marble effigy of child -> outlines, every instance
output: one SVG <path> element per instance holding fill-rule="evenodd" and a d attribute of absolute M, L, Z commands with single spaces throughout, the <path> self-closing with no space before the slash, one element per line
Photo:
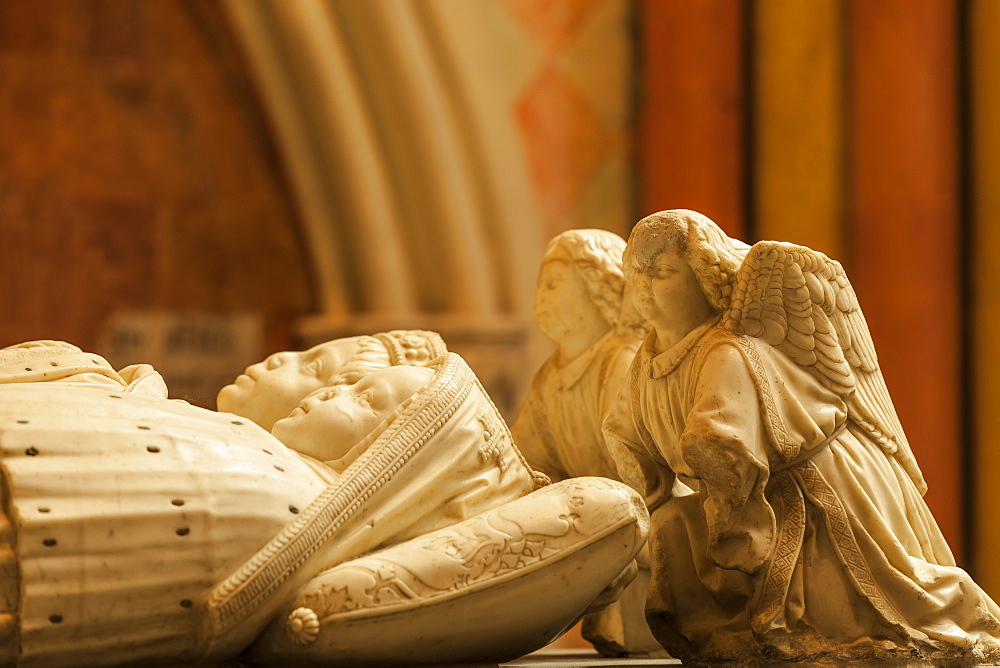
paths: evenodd
<path fill-rule="evenodd" d="M 128 393 L 129 382 L 102 360 L 67 346 L 47 344 L 0 351 L 0 416 L 0 484 L 7 499 L 1 524 L 0 570 L 11 575 L 0 589 L 0 647 L 20 660 L 72 666 L 84 652 L 90 662 L 105 663 L 231 657 L 254 639 L 284 599 L 325 567 L 437 530 L 517 499 L 548 482 L 521 458 L 498 412 L 465 362 L 449 353 L 428 366 L 380 368 L 352 384 L 308 398 L 277 426 L 277 438 L 247 420 L 164 399 L 164 393 Z M 60 369 L 53 377 L 33 376 L 37 368 Z"/>
<path fill-rule="evenodd" d="M 217 409 L 248 418 L 266 430 L 270 430 L 277 421 L 289 415 L 301 400 L 313 392 L 326 387 L 353 383 L 372 371 L 391 366 L 424 366 L 448 351 L 439 333 L 423 330 L 394 330 L 377 334 L 342 338 L 322 343 L 304 351 L 289 351 L 274 353 L 262 361 L 250 366 L 233 383 L 220 390 L 217 399 Z"/>

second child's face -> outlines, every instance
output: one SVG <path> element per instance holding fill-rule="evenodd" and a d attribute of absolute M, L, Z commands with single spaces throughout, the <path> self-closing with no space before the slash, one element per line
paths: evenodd
<path fill-rule="evenodd" d="M 434 371 L 425 367 L 395 366 L 373 372 L 352 385 L 343 385 L 326 388 L 313 393 L 299 404 L 288 417 L 277 422 L 272 431 L 275 437 L 291 448 L 322 461 L 332 461 L 340 458 L 394 413 L 401 403 L 416 392 L 432 378 Z"/>

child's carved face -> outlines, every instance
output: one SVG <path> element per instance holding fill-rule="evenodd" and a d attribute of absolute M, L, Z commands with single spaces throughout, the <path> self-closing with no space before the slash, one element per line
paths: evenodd
<path fill-rule="evenodd" d="M 352 354 L 358 350 L 357 338 L 346 338 L 324 343 L 302 352 L 278 352 L 251 366 L 230 385 L 225 387 L 218 395 L 217 404 L 220 411 L 235 413 L 252 420 L 265 429 L 270 430 L 277 421 L 288 416 L 307 395 L 331 384 L 329 380 Z"/>
<path fill-rule="evenodd" d="M 272 434 L 287 446 L 321 461 L 331 461 L 341 458 L 353 447 L 391 417 L 403 401 L 413 395 L 433 377 L 434 371 L 425 367 L 395 366 L 372 372 L 354 384 L 331 387 L 315 392 L 302 401 L 288 417 L 279 421 L 273 426 Z"/>

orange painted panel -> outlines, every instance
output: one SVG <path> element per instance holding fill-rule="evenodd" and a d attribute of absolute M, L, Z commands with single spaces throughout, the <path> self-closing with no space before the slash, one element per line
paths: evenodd
<path fill-rule="evenodd" d="M 152 3 L 135 0 L 97 3 L 80 0 L 6 0 L 0 3 L 0 233 L 5 248 L 0 265 L 0 301 L 6 308 L 0 320 L 0 347 L 33 338 L 65 339 L 93 350 L 109 317 L 121 310 L 150 309 L 260 312 L 274 322 L 278 346 L 290 343 L 280 329 L 313 306 L 314 298 L 296 218 L 264 124 L 234 46 L 209 5 L 170 0 Z"/>
<path fill-rule="evenodd" d="M 960 383 L 960 307 L 958 170 L 957 3 L 934 0 L 852 0 L 850 7 L 850 128 L 852 214 L 850 218 L 853 266 L 850 271 L 878 350 L 880 362 L 900 418 L 930 487 L 926 499 L 960 563 L 962 558 Z"/>
<path fill-rule="evenodd" d="M 840 0 L 756 0 L 753 13 L 753 135 L 754 233 L 758 237 L 802 244 L 845 262 L 844 241 L 844 124 L 842 6 Z"/>
<path fill-rule="evenodd" d="M 706 214 L 732 235 L 745 239 L 745 161 L 744 20 L 743 3 L 739 0 L 642 0 L 639 5 L 641 69 L 636 150 L 640 175 L 640 215 L 670 208 L 690 208 Z"/>

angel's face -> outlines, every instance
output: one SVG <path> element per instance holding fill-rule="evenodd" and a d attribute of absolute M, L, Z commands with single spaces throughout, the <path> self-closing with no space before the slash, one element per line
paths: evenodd
<path fill-rule="evenodd" d="M 417 392 L 435 374 L 430 368 L 409 366 L 395 366 L 372 372 L 352 385 L 335 386 L 317 391 L 302 401 L 288 417 L 278 421 L 271 432 L 288 447 L 322 461 L 329 461 L 339 459 L 392 415 L 403 401 Z"/>
<path fill-rule="evenodd" d="M 333 340 L 303 352 L 279 352 L 250 367 L 231 384 L 220 391 L 217 400 L 219 410 L 233 413 L 250 419 L 265 429 L 270 430 L 277 421 L 287 416 L 309 394 L 328 385 L 330 379 L 341 365 L 357 350 L 358 344 L 354 338 Z"/>
<path fill-rule="evenodd" d="M 713 311 L 702 291 L 695 274 L 687 260 L 674 248 L 669 247 L 653 257 L 645 259 L 637 258 L 626 270 L 626 279 L 633 291 L 636 307 L 640 314 L 657 330 L 675 328 L 679 324 L 702 322 Z"/>

